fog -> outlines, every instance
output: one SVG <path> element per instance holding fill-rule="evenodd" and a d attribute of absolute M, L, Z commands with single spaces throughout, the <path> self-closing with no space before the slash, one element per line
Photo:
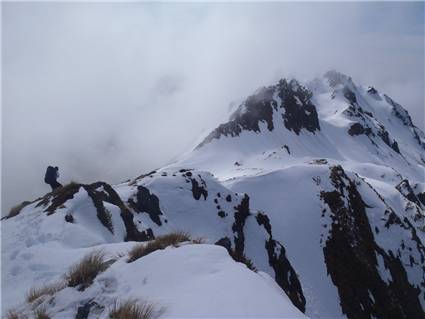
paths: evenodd
<path fill-rule="evenodd" d="M 89 182 L 100 180 L 116 183 L 163 165 L 193 147 L 199 139 L 226 117 L 231 102 L 236 103 L 259 87 L 270 84 L 282 77 L 312 78 L 330 69 L 336 69 L 353 77 L 356 82 L 375 86 L 408 109 L 417 126 L 424 126 L 424 3 L 286 3 L 240 4 L 64 3 L 2 3 L 2 8 L 2 215 L 20 201 L 32 199 L 50 190 L 43 180 L 46 165 L 59 166 L 61 175 L 59 182 L 66 183 L 70 181 Z"/>

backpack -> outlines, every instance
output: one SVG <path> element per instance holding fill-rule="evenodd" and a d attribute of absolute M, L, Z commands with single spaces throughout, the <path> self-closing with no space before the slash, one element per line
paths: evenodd
<path fill-rule="evenodd" d="M 54 167 L 50 166 L 48 166 L 45 174 L 45 178 L 44 179 L 45 183 L 49 184 L 53 182 L 56 178 L 56 171 Z"/>

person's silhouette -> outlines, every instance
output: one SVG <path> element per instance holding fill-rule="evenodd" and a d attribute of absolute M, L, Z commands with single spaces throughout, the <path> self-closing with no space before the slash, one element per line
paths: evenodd
<path fill-rule="evenodd" d="M 44 181 L 52 187 L 52 191 L 53 190 L 63 186 L 57 180 L 58 176 L 59 178 L 58 167 L 56 167 L 48 166 L 46 170 Z"/>

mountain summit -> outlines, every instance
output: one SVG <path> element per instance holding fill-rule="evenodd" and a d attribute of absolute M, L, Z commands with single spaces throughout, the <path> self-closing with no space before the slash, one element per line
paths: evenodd
<path fill-rule="evenodd" d="M 92 184 L 71 184 L 35 200 L 23 203 L 3 220 L 3 284 L 9 293 L 3 295 L 4 306 L 26 316 L 36 309 L 45 309 L 52 318 L 108 318 L 113 303 L 141 298 L 164 306 L 164 310 L 155 312 L 157 317 L 185 317 L 376 318 L 424 318 L 425 300 L 425 134 L 413 124 L 407 110 L 376 88 L 357 84 L 350 77 L 330 70 L 324 76 L 305 83 L 292 79 L 282 79 L 273 85 L 261 88 L 243 101 L 226 122 L 219 125 L 190 152 L 176 162 L 118 185 L 97 182 Z M 99 250 L 103 251 L 101 272 L 80 285 L 70 285 L 70 273 L 82 256 Z M 40 292 L 32 299 L 26 295 L 29 287 L 51 287 Z M 184 231 L 188 236 L 169 235 Z M 183 238 L 176 242 L 169 238 Z"/>

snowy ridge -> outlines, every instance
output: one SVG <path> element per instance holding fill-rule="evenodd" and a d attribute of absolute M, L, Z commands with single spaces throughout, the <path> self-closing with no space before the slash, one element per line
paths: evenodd
<path fill-rule="evenodd" d="M 332 71 L 305 84 L 293 79 L 282 79 L 277 84 L 259 89 L 239 106 L 227 121 L 208 134 L 199 145 L 176 162 L 122 184 L 114 185 L 99 182 L 89 185 L 75 184 L 26 204 L 19 213 L 3 221 L 3 285 L 16 288 L 4 297 L 3 308 L 18 307 L 22 312 L 30 311 L 23 298 L 30 286 L 56 280 L 88 251 L 101 248 L 109 254 L 126 253 L 136 241 L 147 241 L 174 231 L 185 231 L 196 237 L 204 237 L 205 245 L 184 245 L 155 252 L 129 265 L 121 256 L 82 293 L 69 286 L 44 302 L 53 318 L 76 318 L 80 306 L 96 303 L 85 318 L 107 318 L 107 305 L 114 299 L 124 297 L 140 297 L 166 304 L 168 310 L 159 317 L 193 316 L 294 318 L 305 315 L 311 318 L 424 318 L 425 300 L 425 154 L 425 135 L 412 121 L 407 111 L 388 96 L 374 88 L 356 84 L 349 76 Z M 231 254 L 248 257 L 259 271 L 255 273 L 230 258 Z M 168 293 L 158 278 L 163 277 L 181 287 Z M 165 262 L 175 264 L 179 271 L 156 269 Z M 215 299 L 210 292 L 228 290 L 234 293 Z M 197 305 L 189 302 L 196 289 L 202 297 Z M 133 282 L 131 273 L 148 279 L 146 284 Z M 258 302 L 258 308 L 240 306 Z M 208 307 L 207 300 L 214 300 L 216 307 Z M 46 259 L 53 250 L 57 257 Z M 179 299 L 182 292 L 189 299 Z M 179 283 L 179 274 L 186 279 Z M 196 281 L 205 282 L 202 288 Z"/>

